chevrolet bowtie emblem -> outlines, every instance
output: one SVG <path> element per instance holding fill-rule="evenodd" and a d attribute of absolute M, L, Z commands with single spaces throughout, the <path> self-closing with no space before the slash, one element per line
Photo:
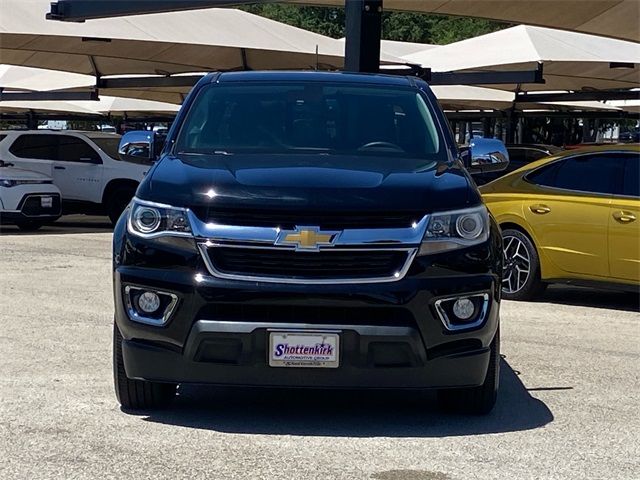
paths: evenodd
<path fill-rule="evenodd" d="M 296 250 L 314 251 L 318 251 L 321 246 L 332 246 L 337 237 L 340 232 L 334 231 L 328 232 L 320 231 L 318 227 L 297 227 L 294 231 L 282 230 L 279 234 L 276 241 L 276 245 L 295 245 Z"/>

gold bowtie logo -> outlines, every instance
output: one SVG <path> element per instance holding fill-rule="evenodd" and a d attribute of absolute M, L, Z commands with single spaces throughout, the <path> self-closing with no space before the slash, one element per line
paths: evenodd
<path fill-rule="evenodd" d="M 275 244 L 286 245 L 295 245 L 297 250 L 309 250 L 318 251 L 320 246 L 331 246 L 336 238 L 339 232 L 322 232 L 316 227 L 296 227 L 296 231 L 281 231 Z"/>

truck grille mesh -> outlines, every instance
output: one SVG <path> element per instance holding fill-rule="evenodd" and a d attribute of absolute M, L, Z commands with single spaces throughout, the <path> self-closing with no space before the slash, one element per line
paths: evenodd
<path fill-rule="evenodd" d="M 285 249 L 263 249 L 211 247 L 207 251 L 212 265 L 222 273 L 235 275 L 308 279 L 375 278 L 391 277 L 402 269 L 407 260 L 409 253 L 405 251 L 389 250 L 369 250 L 365 251 L 349 250 L 328 250 L 317 252 L 303 252 Z"/>

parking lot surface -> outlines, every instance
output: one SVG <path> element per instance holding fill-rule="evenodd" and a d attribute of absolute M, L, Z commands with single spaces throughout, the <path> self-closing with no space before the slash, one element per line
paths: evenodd
<path fill-rule="evenodd" d="M 495 410 L 486 418 L 438 413 L 432 394 L 323 391 L 232 390 L 207 387 L 182 387 L 173 408 L 155 413 L 130 414 L 120 410 L 113 393 L 111 365 L 112 310 L 110 232 L 104 219 L 62 218 L 62 223 L 27 236 L 8 226 L 0 237 L 1 264 L 0 295 L 0 479 L 193 478 L 222 479 L 364 479 L 393 480 L 536 479 L 636 479 L 640 477 L 640 418 L 639 414 L 640 318 L 636 296 L 564 287 L 552 287 L 538 303 L 503 302 L 501 393 Z"/>

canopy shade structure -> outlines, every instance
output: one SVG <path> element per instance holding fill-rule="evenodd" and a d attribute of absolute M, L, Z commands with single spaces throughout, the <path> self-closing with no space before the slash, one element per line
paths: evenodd
<path fill-rule="evenodd" d="M 602 102 L 594 101 L 576 101 L 574 102 L 569 101 L 565 102 L 543 102 L 538 105 L 557 111 L 579 111 L 586 112 L 609 111 L 623 111 L 619 108 Z M 519 109 L 526 110 L 532 110 L 537 108 L 535 104 L 521 103 L 523 104 L 517 104 Z"/>
<path fill-rule="evenodd" d="M 434 86 L 432 89 L 443 109 L 449 111 L 471 110 L 476 111 L 508 110 L 513 109 L 520 111 L 533 109 L 541 111 L 547 110 L 560 111 L 615 111 L 620 109 L 614 106 L 600 102 L 555 102 L 533 103 L 514 103 L 516 97 L 514 93 L 495 89 L 471 86 L 457 85 L 450 86 Z"/>
<path fill-rule="evenodd" d="M 21 91 L 46 91 L 88 87 L 95 85 L 95 78 L 89 76 L 51 70 L 0 64 L 0 88 Z"/>
<path fill-rule="evenodd" d="M 19 92 L 68 93 L 88 92 L 94 90 L 96 79 L 92 76 L 52 70 L 1 64 L 0 69 L 0 89 L 4 90 L 4 96 Z M 99 101 L 88 101 L 82 104 L 87 106 L 96 105 L 104 106 L 106 98 L 116 99 L 119 101 L 109 104 L 118 108 L 123 104 L 122 99 L 127 98 L 172 103 L 173 105 L 162 104 L 163 109 L 155 111 L 174 112 L 182 102 L 191 87 L 184 87 L 126 88 L 128 89 L 112 88 L 100 89 L 101 96 Z M 146 108 L 154 104 L 145 105 L 140 102 L 138 106 Z M 36 101 L 27 98 L 27 102 Z M 108 113 L 109 109 L 97 111 L 104 111 Z M 3 95 L 0 95 L 1 102 Z"/>
<path fill-rule="evenodd" d="M 52 69 L 101 77 L 132 74 L 161 75 L 218 70 L 257 69 L 335 69 L 343 66 L 344 45 L 339 41 L 235 9 L 214 9 L 155 14 L 97 20 L 84 23 L 67 23 L 48 21 L 44 18 L 50 7 L 50 0 L 0 0 L 2 12 L 0 16 L 0 57 L 1 63 Z"/>
<path fill-rule="evenodd" d="M 93 117 L 100 117 L 103 115 L 93 110 L 71 102 L 59 101 L 0 101 L 0 114 L 34 113 L 55 114 L 70 114 Z"/>
<path fill-rule="evenodd" d="M 126 98 L 107 96 L 100 96 L 99 101 L 71 101 L 68 103 L 91 110 L 97 113 L 111 115 L 120 115 L 125 114 L 128 116 L 134 116 L 152 114 L 160 114 L 175 115 L 181 106 L 175 104 L 153 101 L 130 98 Z"/>
<path fill-rule="evenodd" d="M 438 45 L 410 42 L 387 40 L 382 39 L 381 42 L 381 54 L 389 57 L 396 57 L 400 60 L 404 56 L 439 47 Z M 340 41 L 344 44 L 346 38 L 341 38 Z"/>
<path fill-rule="evenodd" d="M 511 108 L 515 99 L 515 95 L 510 92 L 480 87 L 457 85 L 445 86 L 435 86 L 431 88 L 444 110 L 505 110 Z"/>
<path fill-rule="evenodd" d="M 590 35 L 538 27 L 518 26 L 405 56 L 405 60 L 430 67 L 434 72 L 465 71 L 487 71 L 522 70 L 542 62 L 544 73 L 545 84 L 525 84 L 520 89 L 525 91 L 540 90 L 582 91 L 592 90 L 629 89 L 640 86 L 640 44 Z M 511 84 L 498 87 L 514 91 L 520 87 Z"/>
<path fill-rule="evenodd" d="M 438 14 L 465 17 L 475 17 L 510 23 L 548 27 L 635 41 L 640 41 L 640 7 L 637 0 L 384 0 L 384 9 Z M 345 0 L 284 0 L 293 3 L 340 6 L 344 5 Z"/>
<path fill-rule="evenodd" d="M 28 112 L 52 114 L 53 113 L 98 116 L 108 115 L 133 117 L 155 115 L 174 116 L 180 108 L 176 105 L 136 99 L 102 96 L 99 101 L 0 101 L 0 113 L 21 113 Z"/>
<path fill-rule="evenodd" d="M 520 23 L 575 31 L 635 41 L 640 41 L 640 9 L 636 0 L 384 0 L 384 9 L 482 18 L 511 23 Z M 131 1 L 127 2 L 97 2 L 89 0 L 58 0 L 51 7 L 52 18 L 71 21 L 79 21 L 87 19 L 131 14 L 135 13 L 226 6 L 234 4 L 267 2 L 272 0 L 192 0 L 152 2 Z M 345 0 L 278 0 L 283 3 L 295 3 L 316 5 L 345 6 Z"/>
<path fill-rule="evenodd" d="M 615 107 L 627 112 L 632 113 L 640 113 L 640 100 L 621 100 L 619 101 L 612 101 L 608 102 L 608 104 Z"/>

